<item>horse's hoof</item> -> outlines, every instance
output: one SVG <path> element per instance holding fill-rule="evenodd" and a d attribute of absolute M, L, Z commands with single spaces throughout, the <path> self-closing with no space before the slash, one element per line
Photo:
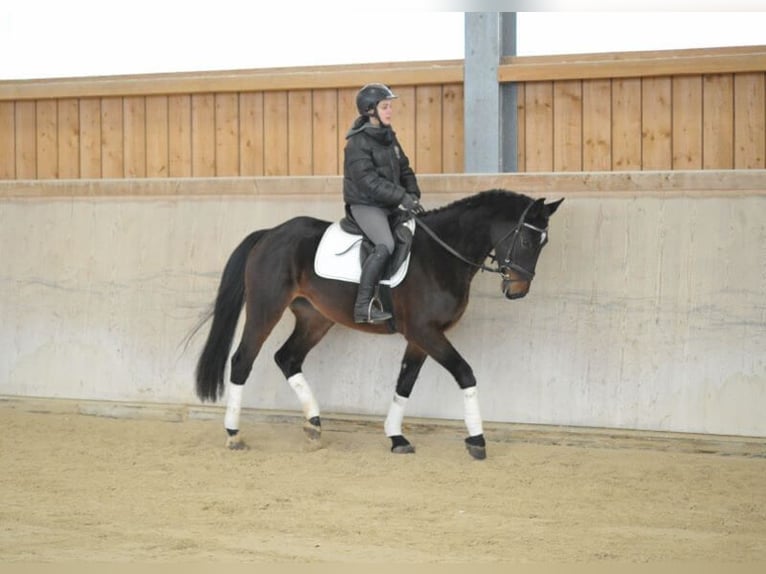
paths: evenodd
<path fill-rule="evenodd" d="M 249 446 L 238 436 L 227 437 L 226 445 L 228 449 L 238 451 L 242 451 L 249 450 Z"/>
<path fill-rule="evenodd" d="M 415 448 L 406 438 L 401 435 L 398 435 L 390 437 L 392 443 L 391 452 L 397 454 L 410 454 L 415 453 Z"/>
<path fill-rule="evenodd" d="M 465 439 L 465 445 L 471 457 L 477 460 L 482 460 L 486 459 L 486 444 L 483 435 L 476 435 Z"/>
<path fill-rule="evenodd" d="M 303 428 L 304 433 L 310 442 L 319 442 L 321 439 L 321 423 L 320 418 L 317 416 L 304 421 Z"/>

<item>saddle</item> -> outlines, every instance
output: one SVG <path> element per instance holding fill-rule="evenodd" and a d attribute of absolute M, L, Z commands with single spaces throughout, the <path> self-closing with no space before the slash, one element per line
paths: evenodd
<path fill-rule="evenodd" d="M 374 244 L 364 236 L 347 207 L 345 217 L 329 226 L 321 238 L 315 257 L 315 271 L 320 277 L 358 283 L 364 261 L 374 248 Z M 380 284 L 395 287 L 404 279 L 408 268 L 410 253 L 415 225 L 415 221 L 406 212 L 398 212 L 389 217 L 395 242 L 395 248 Z"/>

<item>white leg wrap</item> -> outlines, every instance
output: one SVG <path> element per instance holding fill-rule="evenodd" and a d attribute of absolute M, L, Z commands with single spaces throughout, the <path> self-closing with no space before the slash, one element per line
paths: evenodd
<path fill-rule="evenodd" d="M 242 400 L 244 385 L 228 384 L 228 393 L 227 404 L 224 423 L 227 430 L 239 430 L 239 426 Z"/>
<path fill-rule="evenodd" d="M 296 394 L 301 404 L 304 415 L 307 420 L 320 415 L 319 407 L 308 383 L 302 373 L 297 373 L 286 380 Z"/>
<path fill-rule="evenodd" d="M 464 410 L 465 422 L 469 435 L 472 436 L 483 434 L 482 422 L 477 394 L 477 389 L 476 386 L 464 389 Z"/>
<path fill-rule="evenodd" d="M 404 413 L 404 409 L 408 399 L 397 394 L 395 394 L 389 409 L 384 425 L 385 434 L 389 437 L 402 435 L 402 424 Z"/>

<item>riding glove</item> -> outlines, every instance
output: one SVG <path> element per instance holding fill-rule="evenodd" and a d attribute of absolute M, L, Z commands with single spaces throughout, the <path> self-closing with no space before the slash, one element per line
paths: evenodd
<path fill-rule="evenodd" d="M 425 210 L 419 202 L 418 198 L 414 195 L 409 193 L 405 193 L 401 201 L 400 206 L 403 210 L 413 215 L 421 215 Z"/>

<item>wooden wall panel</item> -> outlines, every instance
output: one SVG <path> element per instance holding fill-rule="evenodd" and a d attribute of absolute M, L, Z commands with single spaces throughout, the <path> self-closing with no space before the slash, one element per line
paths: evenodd
<path fill-rule="evenodd" d="M 36 101 L 25 101 L 16 103 L 15 112 L 15 133 L 16 163 L 15 170 L 17 179 L 37 179 L 36 120 Z"/>
<path fill-rule="evenodd" d="M 168 177 L 169 173 L 169 108 L 167 96 L 148 96 L 145 103 L 146 111 L 146 177 Z"/>
<path fill-rule="evenodd" d="M 443 113 L 442 86 L 421 86 L 416 88 L 415 110 L 416 126 L 416 143 L 414 153 L 418 173 L 442 173 L 442 121 Z"/>
<path fill-rule="evenodd" d="M 192 177 L 211 177 L 216 175 L 215 110 L 215 94 L 196 94 L 191 96 L 191 126 L 192 148 Z"/>
<path fill-rule="evenodd" d="M 168 135 L 169 157 L 169 177 L 192 177 L 192 128 L 191 95 L 176 95 L 168 97 Z"/>
<path fill-rule="evenodd" d="M 215 175 L 220 176 L 238 176 L 240 168 L 239 147 L 239 98 L 237 93 L 215 94 Z"/>
<path fill-rule="evenodd" d="M 753 73 L 751 74 L 736 74 L 734 80 L 735 113 L 734 122 L 735 135 L 734 164 L 735 169 L 766 169 L 766 73 Z"/>
<path fill-rule="evenodd" d="M 338 102 L 337 91 L 333 89 L 326 90 L 314 90 L 312 94 L 312 135 L 311 146 L 313 150 L 313 175 L 334 175 L 338 173 Z"/>
<path fill-rule="evenodd" d="M 124 160 L 124 129 L 123 98 L 115 97 L 102 98 L 101 105 L 101 118 L 102 178 L 120 178 L 125 177 Z"/>
<path fill-rule="evenodd" d="M 264 122 L 263 93 L 244 93 L 239 95 L 240 121 L 240 176 L 264 176 Z"/>
<path fill-rule="evenodd" d="M 57 101 L 58 111 L 58 177 L 64 179 L 76 179 L 80 177 L 80 104 L 76 98 L 65 98 Z"/>
<path fill-rule="evenodd" d="M 417 173 L 460 173 L 464 168 L 464 99 L 462 62 L 428 64 L 331 67 L 327 69 L 265 70 L 58 81 L 0 82 L 0 179 L 191 177 L 274 175 L 341 175 L 346 134 L 357 114 L 355 98 L 359 86 L 384 74 L 400 98 L 395 104 L 394 128 Z M 528 57 L 504 59 L 497 74 L 501 82 L 513 81 L 517 97 L 517 170 L 522 171 L 568 171 L 702 169 L 766 169 L 766 46 L 721 49 L 561 57 Z"/>
<path fill-rule="evenodd" d="M 516 105 L 517 111 L 517 171 L 522 172 L 526 171 L 526 88 L 525 84 L 521 83 L 517 85 L 517 101 Z"/>
<path fill-rule="evenodd" d="M 613 81 L 612 90 L 612 170 L 616 171 L 641 169 L 641 146 L 642 142 L 641 133 L 641 79 L 620 79 Z"/>
<path fill-rule="evenodd" d="M 526 145 L 525 154 L 527 171 L 537 172 L 542 171 L 553 171 L 554 164 L 553 151 L 554 144 L 553 139 L 553 82 L 535 82 L 526 84 L 525 98 L 526 118 L 526 128 L 525 139 Z"/>
<path fill-rule="evenodd" d="M 443 94 L 442 121 L 443 125 L 442 140 L 442 173 L 461 173 L 464 169 L 464 94 L 462 85 L 444 85 Z"/>
<path fill-rule="evenodd" d="M 611 126 L 612 108 L 612 84 L 610 80 L 589 80 L 583 82 L 583 169 L 587 171 L 607 171 L 611 169 L 612 163 L 612 130 Z"/>
<path fill-rule="evenodd" d="M 732 169 L 734 164 L 734 116 L 733 75 L 727 74 L 705 76 L 703 82 L 703 169 Z"/>
<path fill-rule="evenodd" d="M 582 140 L 583 136 L 582 113 L 583 104 L 582 93 L 582 83 L 578 81 L 559 81 L 554 83 L 553 90 L 553 136 L 554 148 L 553 167 L 554 171 L 582 171 Z"/>
<path fill-rule="evenodd" d="M 288 170 L 287 174 L 300 176 L 311 175 L 313 170 L 313 156 L 312 151 L 313 129 L 312 95 L 310 90 L 289 91 L 287 96 L 288 106 Z"/>
<path fill-rule="evenodd" d="M 80 178 L 102 178 L 102 165 L 101 158 L 102 154 L 101 141 L 101 100 L 97 98 L 88 98 L 80 100 L 79 116 L 80 130 Z"/>
<path fill-rule="evenodd" d="M 642 169 L 649 170 L 672 170 L 672 84 L 670 78 L 644 78 L 642 82 Z"/>
<path fill-rule="evenodd" d="M 345 88 L 338 90 L 338 123 L 339 127 L 337 139 L 338 157 L 338 175 L 343 173 L 344 152 L 346 141 L 346 135 L 352 124 L 358 115 L 355 102 L 357 90 L 356 88 Z M 398 112 L 395 107 L 394 124 L 394 128 L 398 134 L 399 129 Z"/>
<path fill-rule="evenodd" d="M 398 98 L 394 104 L 394 111 L 392 124 L 398 140 L 405 153 L 408 157 L 414 170 L 419 174 L 420 170 L 417 155 L 417 124 L 416 120 L 417 106 L 417 99 L 416 88 L 412 86 L 391 87 Z"/>
<path fill-rule="evenodd" d="M 140 96 L 124 97 L 123 107 L 124 121 L 124 163 L 125 177 L 132 178 L 141 178 L 147 176 L 147 135 L 146 98 Z"/>
<path fill-rule="evenodd" d="M 264 175 L 269 176 L 287 175 L 289 171 L 288 124 L 288 104 L 286 91 L 264 92 Z"/>
<path fill-rule="evenodd" d="M 672 92 L 673 110 L 673 132 L 672 136 L 673 158 L 673 169 L 702 169 L 702 78 L 698 76 L 681 76 L 673 78 Z"/>
<path fill-rule="evenodd" d="M 37 179 L 54 179 L 59 177 L 58 170 L 58 117 L 57 102 L 53 100 L 41 100 L 36 103 L 36 137 Z"/>
<path fill-rule="evenodd" d="M 6 179 L 8 180 L 16 178 L 15 139 L 15 103 L 12 101 L 0 101 L 0 179 Z"/>

